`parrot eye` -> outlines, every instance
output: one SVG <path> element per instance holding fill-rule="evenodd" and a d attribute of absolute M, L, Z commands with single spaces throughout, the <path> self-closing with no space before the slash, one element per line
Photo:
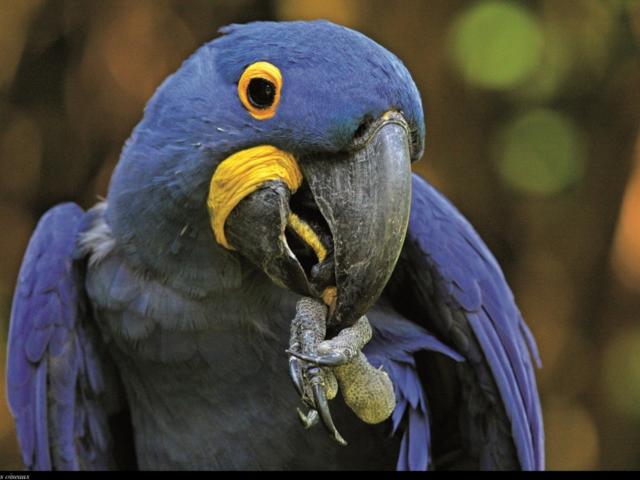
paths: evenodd
<path fill-rule="evenodd" d="M 275 86 L 267 80 L 260 78 L 255 78 L 250 81 L 247 92 L 249 101 L 257 108 L 263 109 L 269 107 L 273 104 L 275 97 Z"/>
<path fill-rule="evenodd" d="M 275 115 L 277 107 L 279 103 L 282 84 L 282 76 L 280 70 L 275 66 L 267 62 L 257 62 L 248 66 L 244 71 L 238 83 L 238 95 L 243 105 L 255 119 L 264 120 L 271 118 Z"/>

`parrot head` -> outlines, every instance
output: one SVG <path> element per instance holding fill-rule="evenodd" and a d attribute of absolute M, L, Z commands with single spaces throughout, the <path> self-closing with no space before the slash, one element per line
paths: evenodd
<path fill-rule="evenodd" d="M 424 121 L 419 93 L 406 68 L 393 54 L 360 33 L 323 21 L 309 22 L 262 22 L 224 27 L 222 36 L 198 49 L 157 91 L 145 109 L 145 113 L 125 147 L 111 182 L 108 199 L 107 221 L 133 260 L 143 267 L 167 276 L 177 275 L 192 293 L 206 290 L 206 283 L 215 280 L 233 284 L 233 268 L 224 273 L 224 265 L 246 261 L 265 272 L 275 283 L 303 295 L 321 298 L 330 306 L 332 324 L 350 325 L 376 301 L 393 271 L 405 237 L 410 209 L 411 162 L 421 158 L 424 142 Z"/>

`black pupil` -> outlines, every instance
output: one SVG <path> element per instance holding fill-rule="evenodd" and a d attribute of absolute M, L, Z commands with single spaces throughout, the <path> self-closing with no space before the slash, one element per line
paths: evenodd
<path fill-rule="evenodd" d="M 274 84 L 267 80 L 260 78 L 255 78 L 250 81 L 247 89 L 248 97 L 252 105 L 258 108 L 267 108 L 273 104 L 275 96 L 275 88 Z"/>

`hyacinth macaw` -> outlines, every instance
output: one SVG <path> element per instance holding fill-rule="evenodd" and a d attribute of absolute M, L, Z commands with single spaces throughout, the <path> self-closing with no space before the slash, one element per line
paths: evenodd
<path fill-rule="evenodd" d="M 33 469 L 446 469 L 543 469 L 543 429 L 533 363 L 538 362 L 535 344 L 495 259 L 471 226 L 444 197 L 409 168 L 423 153 L 425 130 L 420 94 L 400 59 L 360 33 L 323 21 L 307 22 L 262 22 L 224 27 L 222 36 L 200 48 L 158 88 L 123 150 L 105 201 L 86 212 L 72 202 L 56 206 L 41 218 L 24 256 L 11 312 L 7 378 L 9 400 L 25 465 Z M 296 316 L 296 301 L 308 298 L 321 317 Z"/>

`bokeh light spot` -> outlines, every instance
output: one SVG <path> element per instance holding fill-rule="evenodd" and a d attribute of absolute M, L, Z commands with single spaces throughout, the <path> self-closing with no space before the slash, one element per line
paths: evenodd
<path fill-rule="evenodd" d="M 610 405 L 619 413 L 633 417 L 640 418 L 640 327 L 631 327 L 617 333 L 609 342 L 604 359 L 604 375 L 605 387 Z"/>
<path fill-rule="evenodd" d="M 592 469 L 597 466 L 599 451 L 599 436 L 593 416 L 585 407 L 578 403 L 569 402 L 559 397 L 552 397 L 545 406 L 545 429 L 547 468 L 553 470 L 583 470 Z"/>
<path fill-rule="evenodd" d="M 567 117 L 557 112 L 546 109 L 535 109 L 522 114 L 507 124 L 499 133 L 496 146 L 496 156 L 498 171 L 501 178 L 508 186 L 524 193 L 543 195 L 549 195 L 558 193 L 578 182 L 583 175 L 585 154 L 584 137 L 576 125 Z"/>
<path fill-rule="evenodd" d="M 543 33 L 537 18 L 525 8 L 514 3 L 490 1 L 474 5 L 459 16 L 454 23 L 450 35 L 451 50 L 455 64 L 467 81 L 476 86 L 492 89 L 504 89 L 513 87 L 525 80 L 534 72 L 541 61 L 544 43 Z"/>
<path fill-rule="evenodd" d="M 27 32 L 29 26 L 37 12 L 41 4 L 41 0 L 22 0 L 16 2 L 6 1 L 0 2 L 0 89 L 11 84 L 19 62 L 22 55 L 25 44 Z"/>
<path fill-rule="evenodd" d="M 542 382 L 551 382 L 558 373 L 558 368 L 564 368 L 562 357 L 566 352 L 567 346 L 572 340 L 576 340 L 575 332 L 570 323 L 576 309 L 576 299 L 575 284 L 563 261 L 551 251 L 540 249 L 524 253 L 511 285 L 518 294 L 518 305 L 524 317 L 528 322 L 538 340 L 538 346 L 545 367 L 537 372 Z"/>
<path fill-rule="evenodd" d="M 354 27 L 359 23 L 358 21 L 361 17 L 361 8 L 367 4 L 361 0 L 324 0 L 320 1 L 316 0 L 280 0 L 275 3 L 278 18 L 284 20 L 306 20 L 325 19 L 345 26 Z"/>
<path fill-rule="evenodd" d="M 0 190 L 5 198 L 9 197 L 16 198 L 31 198 L 36 194 L 39 187 L 39 181 L 41 165 L 42 147 L 42 137 L 38 125 L 31 116 L 21 112 L 16 112 L 4 132 L 0 132 L 0 171 L 12 173 L 0 176 Z"/>
<path fill-rule="evenodd" d="M 0 262 L 0 299 L 10 298 L 12 295 L 19 268 L 22 261 L 22 257 L 29 239 L 33 231 L 34 223 L 31 213 L 25 208 L 13 203 L 0 201 L 0 225 L 4 234 L 0 236 L 0 252 L 2 252 L 2 259 Z"/>
<path fill-rule="evenodd" d="M 627 184 L 615 234 L 612 258 L 612 267 L 617 279 L 627 288 L 637 292 L 640 288 L 640 215 L 637 214 L 640 210 L 640 137 L 636 145 L 634 170 L 629 179 Z"/>

